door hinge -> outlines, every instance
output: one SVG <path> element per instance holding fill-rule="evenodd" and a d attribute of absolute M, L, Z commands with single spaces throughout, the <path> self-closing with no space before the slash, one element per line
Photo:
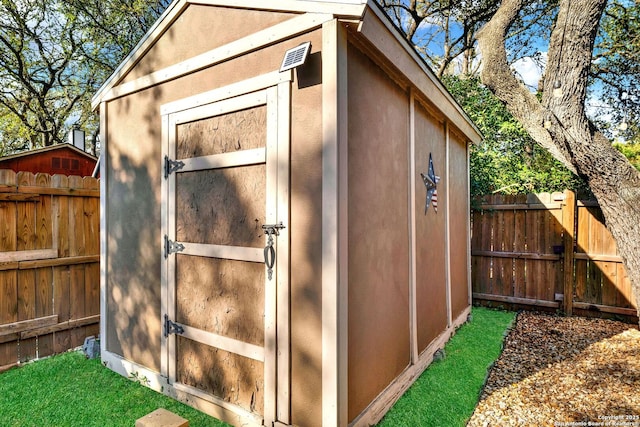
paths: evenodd
<path fill-rule="evenodd" d="M 167 314 L 165 314 L 164 317 L 164 336 L 165 338 L 169 336 L 171 334 L 183 334 L 184 332 L 184 328 L 180 325 L 170 320 Z"/>
<path fill-rule="evenodd" d="M 171 160 L 168 156 L 164 156 L 164 178 L 167 179 L 170 174 L 177 171 L 181 169 L 185 166 L 185 163 L 181 161 L 177 160 Z"/>
<path fill-rule="evenodd" d="M 164 254 L 165 260 L 172 253 L 180 252 L 184 250 L 185 249 L 184 245 L 178 242 L 175 242 L 169 239 L 167 235 L 165 235 L 164 238 Z"/>

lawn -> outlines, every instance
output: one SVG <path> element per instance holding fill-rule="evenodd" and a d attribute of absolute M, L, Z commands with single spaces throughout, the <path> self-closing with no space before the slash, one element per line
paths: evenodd
<path fill-rule="evenodd" d="M 473 308 L 473 321 L 462 326 L 445 346 L 445 358 L 433 363 L 428 368 L 391 409 L 378 425 L 383 427 L 420 426 L 450 427 L 465 426 L 477 403 L 489 367 L 500 355 L 505 332 L 515 318 L 515 313 L 479 308 Z"/>
<path fill-rule="evenodd" d="M 222 427 L 226 424 L 117 374 L 103 367 L 98 359 L 87 360 L 81 352 L 68 352 L 44 360 L 27 364 L 20 368 L 10 370 L 0 375 L 0 427 L 91 427 L 122 426 L 132 427 L 137 419 L 161 407 L 173 412 L 189 420 L 191 427 Z"/>
<path fill-rule="evenodd" d="M 191 427 L 226 426 L 226 424 L 104 368 L 98 360 L 88 360 L 79 352 L 68 352 L 0 374 L 0 427 L 124 426 L 132 427 L 137 419 L 161 407 L 176 413 L 189 420 Z M 432 364 L 384 418 L 379 425 L 385 427 L 414 426 L 464 426 L 473 412 L 489 366 L 499 355 L 504 332 L 513 320 L 515 313 L 473 308 L 473 321 L 462 326 L 445 347 L 446 358 Z"/>

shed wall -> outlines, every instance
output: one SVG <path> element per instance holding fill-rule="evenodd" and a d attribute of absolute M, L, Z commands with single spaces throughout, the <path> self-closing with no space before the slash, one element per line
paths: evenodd
<path fill-rule="evenodd" d="M 450 260 L 451 302 L 452 318 L 456 318 L 470 305 L 469 284 L 470 261 L 469 256 L 469 217 L 470 213 L 469 206 L 469 179 L 466 140 L 456 132 L 450 131 L 449 136 L 449 163 L 449 184 L 450 192 L 449 196 L 450 246 Z"/>
<path fill-rule="evenodd" d="M 161 196 L 162 158 L 160 105 L 279 69 L 285 50 L 311 40 L 313 48 L 307 65 L 297 70 L 292 84 L 291 173 L 291 214 L 290 218 L 291 252 L 291 321 L 292 423 L 300 425 L 321 425 L 321 273 L 320 268 L 322 236 L 316 231 L 321 213 L 321 147 L 322 141 L 321 110 L 321 61 L 318 49 L 322 45 L 321 31 L 317 30 L 269 47 L 107 103 L 107 189 L 109 200 L 106 206 L 108 266 L 107 271 L 107 350 L 156 371 L 160 371 L 161 317 L 160 308 L 162 247 L 161 224 Z M 221 23 L 237 22 L 239 12 L 232 9 L 189 6 L 180 24 L 200 28 L 210 21 Z M 177 48 L 168 32 L 126 79 L 142 75 L 153 68 L 171 64 L 168 58 L 176 58 L 173 50 Z M 187 58 L 228 41 L 215 39 L 216 35 L 229 32 L 216 31 L 194 41 L 195 47 L 178 55 L 178 59 Z M 255 31 L 248 23 L 278 21 L 283 19 L 284 13 L 273 17 L 267 12 L 243 11 L 243 24 L 232 27 Z M 174 35 L 179 45 L 178 34 L 193 34 L 192 29 L 183 28 Z M 207 38 L 211 44 L 207 46 L 202 45 Z"/>
<path fill-rule="evenodd" d="M 416 272 L 416 300 L 418 353 L 422 352 L 447 326 L 446 268 L 447 264 L 446 249 L 446 217 L 448 213 L 446 203 L 447 188 L 446 175 L 446 151 L 444 123 L 432 116 L 420 103 L 416 101 L 415 108 L 415 167 L 416 173 L 414 177 L 416 194 L 415 193 Z M 432 157 L 435 174 L 442 178 L 437 188 L 438 206 L 437 213 L 432 202 L 425 213 L 426 189 L 420 173 L 428 174 L 430 153 Z"/>
<path fill-rule="evenodd" d="M 395 378 L 407 367 L 410 361 L 409 344 L 409 320 L 408 185 L 408 94 L 394 83 L 378 66 L 356 48 L 348 45 L 348 174 L 349 178 L 348 223 L 349 304 L 348 387 L 348 419 L 352 420 Z"/>

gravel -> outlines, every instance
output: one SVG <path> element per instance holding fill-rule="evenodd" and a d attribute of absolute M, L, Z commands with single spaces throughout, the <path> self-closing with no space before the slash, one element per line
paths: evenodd
<path fill-rule="evenodd" d="M 467 426 L 631 426 L 640 427 L 640 332 L 635 325 L 609 320 L 574 317 L 569 318 L 526 312 L 521 312 L 505 339 L 503 352 L 491 368 L 479 402 Z"/>

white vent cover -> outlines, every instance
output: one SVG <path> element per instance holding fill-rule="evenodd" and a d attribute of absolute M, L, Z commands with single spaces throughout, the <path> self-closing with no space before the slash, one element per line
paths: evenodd
<path fill-rule="evenodd" d="M 280 72 L 288 70 L 299 66 L 304 64 L 308 54 L 311 47 L 311 42 L 304 42 L 298 46 L 288 50 L 285 54 L 282 64 L 280 68 Z"/>

